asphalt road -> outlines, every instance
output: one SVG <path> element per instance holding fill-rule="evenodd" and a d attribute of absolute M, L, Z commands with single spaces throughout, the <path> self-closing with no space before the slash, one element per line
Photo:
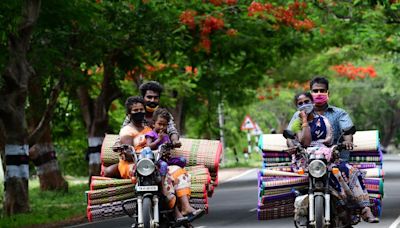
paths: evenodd
<path fill-rule="evenodd" d="M 282 219 L 258 221 L 256 216 L 257 196 L 257 169 L 253 169 L 242 173 L 242 175 L 219 185 L 209 203 L 209 214 L 194 222 L 193 225 L 198 228 L 227 227 L 266 227 L 277 228 L 294 227 L 292 218 L 286 218 Z M 363 222 L 358 224 L 356 227 L 375 228 L 400 228 L 400 156 L 388 156 L 384 158 L 385 183 L 384 188 L 383 211 L 380 224 L 370 224 Z M 129 227 L 132 222 L 128 217 L 125 217 L 88 224 L 84 224 L 73 227 Z"/>

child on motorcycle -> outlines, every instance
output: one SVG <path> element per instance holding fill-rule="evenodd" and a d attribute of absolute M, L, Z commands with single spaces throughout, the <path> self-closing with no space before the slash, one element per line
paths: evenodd
<path fill-rule="evenodd" d="M 150 149 L 154 150 L 158 149 L 161 145 L 166 143 L 170 143 L 169 137 L 166 133 L 166 129 L 169 121 L 170 121 L 170 115 L 167 110 L 162 108 L 158 108 L 153 115 L 153 119 L 154 123 L 153 130 L 149 132 L 145 135 L 147 142 L 147 147 L 140 153 L 144 156 L 152 151 Z M 184 168 L 186 164 L 186 159 L 183 157 L 171 157 L 169 152 L 160 158 L 158 162 L 159 169 L 162 179 L 163 194 L 168 198 L 170 208 L 174 207 L 176 201 L 176 197 L 173 189 L 167 189 L 169 188 L 166 182 L 166 177 L 168 170 L 168 166 L 172 166 L 175 165 Z M 196 210 L 190 206 L 190 204 L 186 206 L 185 211 L 190 211 L 196 216 L 199 213 L 203 211 L 199 210 Z M 182 219 L 184 211 L 179 211 L 177 207 L 175 207 L 177 220 Z"/>
<path fill-rule="evenodd" d="M 170 120 L 170 116 L 166 109 L 159 108 L 154 112 L 153 117 L 154 123 L 153 130 L 146 133 L 145 137 L 147 141 L 147 146 L 141 152 L 141 156 L 146 156 L 153 154 L 152 150 L 158 149 L 162 144 L 166 143 L 170 143 L 169 137 L 166 133 L 167 124 Z M 186 163 L 186 159 L 182 157 L 171 158 L 169 154 L 163 154 L 161 158 L 158 161 L 158 166 L 160 174 L 162 178 L 162 182 L 161 183 L 165 183 L 165 179 L 168 171 L 168 165 L 177 165 L 184 169 Z M 168 192 L 167 187 L 163 184 L 163 193 L 168 199 L 171 209 L 176 201 L 175 196 L 172 192 Z"/>

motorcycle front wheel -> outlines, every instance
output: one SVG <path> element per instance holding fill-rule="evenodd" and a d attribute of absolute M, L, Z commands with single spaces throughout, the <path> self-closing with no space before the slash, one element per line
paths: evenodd
<path fill-rule="evenodd" d="M 149 197 L 145 197 L 143 200 L 143 208 L 142 206 L 143 214 L 143 222 L 144 228 L 152 228 L 153 226 L 153 212 L 152 201 Z"/>
<path fill-rule="evenodd" d="M 316 196 L 314 200 L 315 210 L 315 223 L 316 221 L 315 227 L 318 228 L 322 228 L 326 227 L 324 225 L 325 221 L 324 223 L 325 218 L 324 213 L 325 209 L 324 208 L 324 197 L 322 196 Z"/>

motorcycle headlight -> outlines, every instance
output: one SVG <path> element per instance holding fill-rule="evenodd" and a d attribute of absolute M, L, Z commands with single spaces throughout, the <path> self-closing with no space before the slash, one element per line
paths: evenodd
<path fill-rule="evenodd" d="M 152 160 L 151 160 L 147 158 L 142 158 L 144 159 L 139 160 L 136 168 L 139 174 L 143 176 L 147 176 L 153 173 L 155 169 L 155 165 Z"/>
<path fill-rule="evenodd" d="M 322 177 L 326 172 L 326 166 L 324 162 L 320 160 L 313 160 L 309 165 L 309 172 L 313 177 L 318 178 Z"/>

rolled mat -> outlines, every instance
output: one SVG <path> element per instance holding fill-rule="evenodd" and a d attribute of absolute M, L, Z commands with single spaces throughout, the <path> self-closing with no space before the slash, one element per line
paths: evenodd
<path fill-rule="evenodd" d="M 111 187 L 103 189 L 93 190 L 87 191 L 87 194 L 88 200 L 93 200 L 106 197 L 110 197 L 128 193 L 136 191 L 135 190 L 135 185 L 133 184 L 129 184 L 131 185 L 127 185 L 115 187 Z"/>
<path fill-rule="evenodd" d="M 353 136 L 353 142 L 355 146 L 353 150 L 354 151 L 377 151 L 379 146 L 379 134 L 377 130 L 371 130 L 369 131 L 357 131 Z"/>
<path fill-rule="evenodd" d="M 364 169 L 360 170 L 360 171 L 365 173 L 365 177 L 368 178 L 379 178 L 384 177 L 384 173 L 382 169 L 378 168 L 372 168 L 368 169 Z"/>
<path fill-rule="evenodd" d="M 106 134 L 103 141 L 101 151 L 101 159 L 102 165 L 106 167 L 119 162 L 119 154 L 113 151 L 112 150 L 112 146 L 114 146 L 115 142 L 119 139 L 119 135 L 113 134 Z"/>
<path fill-rule="evenodd" d="M 267 189 L 278 188 L 291 185 L 295 186 L 301 184 L 301 185 L 309 183 L 308 182 L 308 177 L 266 177 L 260 176 L 258 180 L 259 180 L 259 186 Z"/>
<path fill-rule="evenodd" d="M 362 169 L 375 168 L 377 167 L 377 164 L 375 163 L 369 162 L 371 163 L 365 162 L 363 163 L 351 163 L 352 166 L 358 169 Z"/>
<path fill-rule="evenodd" d="M 350 156 L 349 162 L 351 163 L 352 162 L 381 162 L 382 160 L 381 156 Z"/>
<path fill-rule="evenodd" d="M 294 205 L 292 204 L 287 204 L 289 205 L 276 206 L 278 207 L 263 209 L 257 209 L 257 214 L 258 220 L 265 220 L 281 218 L 286 217 L 290 217 L 294 215 Z"/>
<path fill-rule="evenodd" d="M 94 199 L 92 200 L 88 198 L 88 205 L 92 206 L 93 205 L 97 205 L 101 204 L 110 203 L 117 201 L 125 200 L 130 198 L 134 198 L 135 196 L 135 192 L 133 191 L 131 192 L 130 192 L 118 195 L 112 196 L 107 196 L 102 198 Z"/>
<path fill-rule="evenodd" d="M 172 151 L 172 156 L 181 156 L 187 159 L 188 163 L 188 166 L 199 165 L 203 165 L 208 168 L 210 173 L 216 173 L 218 172 L 220 156 L 222 152 L 222 146 L 219 140 L 210 140 L 194 139 L 182 138 L 180 139 L 182 146 Z"/>
<path fill-rule="evenodd" d="M 262 154 L 263 158 L 278 158 L 276 157 L 283 158 L 291 158 L 291 157 L 288 153 L 284 153 L 270 152 L 265 152 L 263 153 Z"/>
<path fill-rule="evenodd" d="M 308 185 L 301 185 L 297 186 L 285 187 L 273 189 L 267 189 L 259 188 L 259 197 L 268 196 L 283 194 L 290 193 L 292 192 L 292 189 L 298 190 L 302 190 L 303 189 L 308 188 Z"/>
<path fill-rule="evenodd" d="M 265 177 L 266 176 L 284 176 L 301 177 L 306 177 L 305 175 L 301 175 L 296 173 L 290 172 L 279 171 L 273 170 L 264 169 L 260 170 L 260 175 Z"/>
<path fill-rule="evenodd" d="M 115 187 L 119 186 L 128 185 L 132 184 L 132 181 L 129 179 L 105 179 L 105 180 L 94 178 L 92 177 L 91 185 L 90 186 L 90 190 L 102 189 L 104 188 Z"/>
<path fill-rule="evenodd" d="M 124 216 L 125 214 L 122 208 L 122 202 L 124 201 L 117 201 L 115 202 L 90 206 L 87 207 L 87 217 L 89 221 L 89 222 L 96 221 L 104 219 L 109 218 Z M 133 201 L 129 201 L 131 202 L 125 204 L 125 208 L 129 211 L 133 212 L 135 209 L 136 205 Z"/>
<path fill-rule="evenodd" d="M 259 202 L 258 207 L 256 208 L 263 209 L 272 208 L 276 207 L 290 204 L 294 204 L 295 200 L 294 196 L 293 198 L 282 200 L 269 201 L 265 201 L 265 203 Z"/>
<path fill-rule="evenodd" d="M 260 137 L 259 136 L 259 141 L 258 146 L 259 144 L 259 148 L 265 152 L 281 152 L 286 149 L 288 148 L 286 143 L 286 139 L 284 138 L 282 134 L 265 134 Z"/>
<path fill-rule="evenodd" d="M 275 163 L 286 162 L 290 162 L 291 160 L 291 158 L 287 157 L 271 157 L 267 158 L 264 158 L 264 161 L 268 163 Z"/>
<path fill-rule="evenodd" d="M 295 199 L 295 194 L 293 192 L 289 192 L 287 193 L 279 194 L 275 195 L 271 195 L 263 196 L 259 197 L 259 201 L 263 204 L 265 204 L 269 201 L 271 202 L 275 201 L 279 201 L 291 199 Z"/>

